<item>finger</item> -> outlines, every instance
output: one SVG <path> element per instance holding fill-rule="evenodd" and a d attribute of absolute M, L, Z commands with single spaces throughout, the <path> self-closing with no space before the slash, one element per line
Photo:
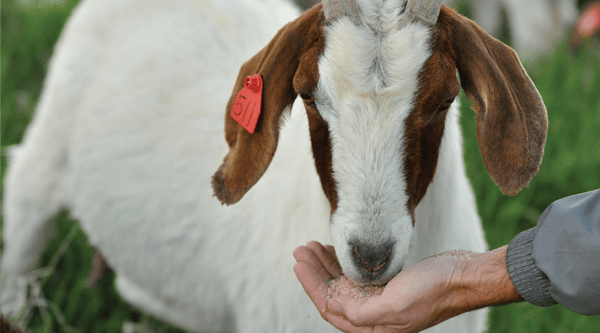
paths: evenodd
<path fill-rule="evenodd" d="M 324 247 L 326 251 L 330 253 L 330 255 L 334 256 L 336 255 L 335 250 L 335 248 L 331 245 L 323 245 L 323 247 Z"/>
<path fill-rule="evenodd" d="M 298 279 L 302 285 L 305 291 L 320 313 L 323 313 L 326 309 L 328 286 L 324 279 L 317 273 L 312 265 L 304 261 L 299 261 L 294 267 L 294 271 Z"/>
<path fill-rule="evenodd" d="M 358 327 L 383 325 L 396 323 L 393 312 L 394 305 L 387 302 L 385 298 L 380 296 L 373 297 L 366 301 L 357 298 L 352 296 L 344 295 L 340 295 L 329 300 L 328 305 L 328 312 L 335 315 L 342 316 L 347 319 L 354 326 Z"/>
<path fill-rule="evenodd" d="M 317 257 L 320 260 L 324 267 L 329 273 L 333 277 L 338 277 L 341 273 L 341 269 L 339 264 L 335 255 L 335 251 L 332 246 L 328 246 L 332 249 L 329 250 L 319 243 L 315 241 L 311 241 L 305 246 L 310 248 Z"/>
<path fill-rule="evenodd" d="M 293 254 L 297 262 L 305 262 L 312 266 L 316 274 L 323 280 L 329 280 L 333 278 L 333 277 L 325 267 L 321 261 L 317 256 L 310 248 L 303 246 L 296 248 Z"/>
<path fill-rule="evenodd" d="M 344 332 L 349 333 L 374 333 L 376 330 L 372 327 L 358 327 L 353 325 L 349 320 L 342 316 L 334 315 L 328 312 L 322 314 L 324 319 L 326 320 L 338 329 Z"/>
<path fill-rule="evenodd" d="M 328 285 L 324 280 L 320 278 L 311 265 L 304 261 L 300 261 L 294 266 L 294 270 L 298 279 L 302 285 L 305 291 L 311 300 L 323 317 L 326 320 L 336 327 L 344 332 L 351 333 L 356 333 L 371 332 L 371 331 L 353 326 L 344 316 L 337 316 L 327 312 L 327 297 Z"/>

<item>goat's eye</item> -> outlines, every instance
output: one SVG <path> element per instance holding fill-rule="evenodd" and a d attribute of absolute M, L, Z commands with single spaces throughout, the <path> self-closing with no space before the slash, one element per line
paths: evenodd
<path fill-rule="evenodd" d="M 308 94 L 304 93 L 300 93 L 300 96 L 305 104 L 314 108 L 316 108 L 314 97 Z"/>
<path fill-rule="evenodd" d="M 453 98 L 444 102 L 440 105 L 436 111 L 436 115 L 437 114 L 447 111 L 451 105 L 454 101 L 454 98 Z"/>

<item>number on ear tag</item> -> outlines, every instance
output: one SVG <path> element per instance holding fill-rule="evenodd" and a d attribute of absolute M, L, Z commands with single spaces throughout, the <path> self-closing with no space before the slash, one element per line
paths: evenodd
<path fill-rule="evenodd" d="M 238 94 L 231 111 L 231 116 L 250 133 L 253 134 L 260 115 L 263 83 L 262 78 L 259 73 L 251 76 L 246 77 L 244 81 L 244 86 Z"/>

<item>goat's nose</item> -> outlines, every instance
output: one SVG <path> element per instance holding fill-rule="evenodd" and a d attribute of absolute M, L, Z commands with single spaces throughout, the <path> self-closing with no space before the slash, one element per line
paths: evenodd
<path fill-rule="evenodd" d="M 387 241 L 381 244 L 375 245 L 363 243 L 356 241 L 350 242 L 352 250 L 352 256 L 357 267 L 361 269 L 365 273 L 370 273 L 370 275 L 377 275 L 385 271 L 391 258 L 392 249 L 394 245 L 394 241 Z"/>

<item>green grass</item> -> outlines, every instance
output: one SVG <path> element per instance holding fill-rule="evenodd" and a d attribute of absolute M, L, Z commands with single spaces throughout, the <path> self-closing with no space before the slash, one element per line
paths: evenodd
<path fill-rule="evenodd" d="M 543 164 L 530 186 L 514 197 L 503 196 L 485 171 L 475 136 L 475 116 L 464 96 L 461 119 L 465 136 L 465 155 L 468 173 L 476 193 L 478 206 L 490 247 L 494 248 L 507 244 L 518 232 L 533 227 L 544 209 L 554 200 L 600 187 L 600 100 L 600 57 L 597 49 L 589 47 L 574 57 L 567 54 L 563 43 L 550 58 L 538 64 L 532 77 L 542 95 L 548 110 L 549 128 Z M 53 306 L 36 308 L 28 326 L 31 332 L 70 332 L 112 332 L 120 332 L 124 321 L 140 321 L 140 313 L 123 301 L 114 288 L 114 276 L 110 273 L 96 288 L 88 289 L 85 285 L 93 251 L 76 221 L 70 219 L 65 210 L 56 217 L 56 233 L 41 261 L 41 267 L 56 264 L 49 275 L 39 279 L 42 294 Z M 70 0 L 64 5 L 35 9 L 17 10 L 13 0 L 2 0 L 1 109 L 2 148 L 20 142 L 27 124 L 31 119 L 54 44 L 66 19 L 77 1 Z M 492 308 L 489 320 L 490 332 L 600 332 L 600 316 L 588 317 L 573 313 L 559 305 L 541 309 L 525 302 Z M 176 332 L 176 329 L 154 322 L 163 332 Z M 6 169 L 6 159 L 2 155 L 2 179 Z"/>

